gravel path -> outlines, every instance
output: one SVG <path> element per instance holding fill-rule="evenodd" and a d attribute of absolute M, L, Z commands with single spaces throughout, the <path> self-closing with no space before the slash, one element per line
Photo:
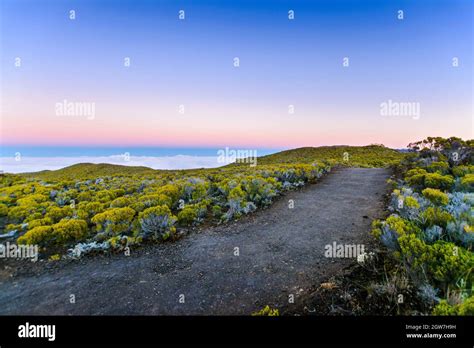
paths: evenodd
<path fill-rule="evenodd" d="M 383 196 L 387 191 L 385 180 L 391 175 L 388 169 L 345 168 L 336 170 L 317 183 L 301 190 L 288 193 L 268 208 L 231 224 L 206 229 L 198 233 L 193 233 L 175 242 L 132 250 L 131 256 L 116 255 L 91 257 L 71 262 L 57 262 L 51 267 L 34 267 L 38 271 L 0 278 L 0 314 L 93 314 L 139 314 L 162 315 L 249 314 L 267 305 L 288 310 L 290 294 L 294 296 L 296 304 L 314 287 L 352 263 L 355 259 L 328 258 L 324 257 L 325 245 L 334 243 L 360 244 L 367 241 L 371 221 L 383 215 Z M 294 199 L 294 208 L 290 210 L 287 203 Z M 71 295 L 75 296 L 75 303 L 70 303 Z"/>

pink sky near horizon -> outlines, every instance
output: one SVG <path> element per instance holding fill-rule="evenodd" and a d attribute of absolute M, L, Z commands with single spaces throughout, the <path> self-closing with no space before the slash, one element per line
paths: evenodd
<path fill-rule="evenodd" d="M 128 103 L 96 103 L 96 116 L 91 120 L 84 116 L 56 116 L 53 99 L 46 98 L 30 104 L 17 102 L 13 99 L 5 102 L 1 119 L 2 145 L 100 146 L 134 146 L 205 147 L 289 148 L 308 146 L 339 145 L 365 145 L 377 143 L 394 148 L 404 148 L 409 143 L 430 136 L 458 136 L 462 138 L 472 138 L 472 117 L 470 122 L 467 116 L 471 110 L 450 107 L 440 110 L 422 109 L 419 121 L 405 116 L 381 117 L 378 104 L 370 109 L 366 107 L 295 105 L 295 114 L 288 114 L 286 105 L 280 103 L 273 106 L 252 104 L 243 105 L 228 103 L 220 106 L 195 103 L 185 106 L 185 114 L 178 114 L 177 105 L 165 104 L 143 104 L 136 105 Z M 458 115 L 447 120 L 435 116 L 444 113 Z"/>

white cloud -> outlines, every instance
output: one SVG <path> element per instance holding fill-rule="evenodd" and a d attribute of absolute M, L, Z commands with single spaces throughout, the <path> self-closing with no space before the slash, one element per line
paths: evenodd
<path fill-rule="evenodd" d="M 12 157 L 0 157 L 0 170 L 6 173 L 15 173 L 34 172 L 44 170 L 55 170 L 79 163 L 103 163 L 132 166 L 143 166 L 155 169 L 182 169 L 205 168 L 212 168 L 221 166 L 227 164 L 219 161 L 217 156 L 192 156 L 182 155 L 159 157 L 137 156 L 130 156 L 128 162 L 123 155 L 115 155 L 113 156 L 105 156 L 91 157 L 87 156 L 75 157 L 22 157 L 18 162 Z"/>

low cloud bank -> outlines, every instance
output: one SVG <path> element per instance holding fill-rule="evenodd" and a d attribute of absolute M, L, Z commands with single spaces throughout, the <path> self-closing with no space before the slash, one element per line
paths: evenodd
<path fill-rule="evenodd" d="M 225 165 L 231 162 L 222 162 L 222 159 L 218 161 L 218 156 L 193 156 L 181 155 L 160 157 L 132 156 L 116 155 L 114 156 L 99 156 L 91 157 L 87 156 L 75 157 L 22 157 L 18 160 L 12 157 L 0 157 L 0 169 L 5 173 L 18 173 L 33 172 L 45 170 L 55 170 L 79 163 L 103 163 L 132 166 L 143 166 L 155 169 L 183 169 L 206 168 L 213 168 Z"/>

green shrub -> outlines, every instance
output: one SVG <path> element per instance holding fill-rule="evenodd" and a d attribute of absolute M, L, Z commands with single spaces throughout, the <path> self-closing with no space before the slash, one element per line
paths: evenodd
<path fill-rule="evenodd" d="M 140 213 L 138 218 L 141 228 L 140 234 L 144 239 L 161 240 L 165 240 L 169 238 L 176 230 L 174 226 L 177 219 L 171 212 L 168 206 L 164 205 L 149 208 Z"/>
<path fill-rule="evenodd" d="M 41 245 L 39 244 L 45 245 L 54 239 L 53 230 L 53 226 L 39 226 L 32 229 L 27 232 L 22 236 L 17 239 L 18 244 L 37 245 Z"/>
<path fill-rule="evenodd" d="M 80 192 L 77 196 L 76 198 L 78 202 L 82 202 L 91 201 L 93 198 L 91 193 L 86 191 L 87 192 Z"/>
<path fill-rule="evenodd" d="M 60 207 L 56 206 L 52 206 L 47 209 L 45 217 L 51 219 L 54 223 L 58 222 L 62 219 L 68 217 L 72 217 L 73 213 L 73 210 L 68 206 Z"/>
<path fill-rule="evenodd" d="M 117 198 L 110 203 L 110 207 L 113 208 L 121 208 L 130 206 L 132 203 L 132 202 L 131 198 L 127 197 L 120 197 L 118 198 Z"/>
<path fill-rule="evenodd" d="M 444 190 L 449 190 L 453 186 L 454 182 L 454 178 L 449 175 L 443 175 L 437 172 L 433 173 L 427 173 L 426 170 L 420 168 L 416 168 L 408 171 L 405 175 L 405 181 L 411 186 L 417 189 L 422 189 L 427 187 L 439 189 Z"/>
<path fill-rule="evenodd" d="M 177 186 L 173 184 L 166 184 L 156 189 L 156 194 L 162 194 L 166 196 L 171 198 L 173 206 L 179 199 L 180 195 L 180 188 Z"/>
<path fill-rule="evenodd" d="M 438 173 L 443 175 L 448 173 L 449 171 L 449 164 L 446 162 L 433 162 L 426 168 L 428 172 L 433 173 L 437 172 Z"/>
<path fill-rule="evenodd" d="M 429 207 L 421 213 L 421 218 L 423 222 L 424 227 L 428 227 L 436 225 L 445 228 L 449 222 L 454 221 L 454 217 L 446 211 L 443 210 L 438 207 Z"/>
<path fill-rule="evenodd" d="M 58 223 L 53 226 L 53 232 L 55 236 L 55 243 L 59 245 L 63 245 L 71 242 L 80 241 L 86 238 L 88 234 L 87 223 L 86 221 L 77 219 L 64 219 Z"/>
<path fill-rule="evenodd" d="M 8 206 L 4 204 L 0 204 L 0 216 L 7 216 L 8 214 Z"/>
<path fill-rule="evenodd" d="M 456 177 L 462 177 L 467 174 L 474 174 L 474 165 L 462 165 L 460 166 L 456 166 L 452 168 L 453 175 Z"/>
<path fill-rule="evenodd" d="M 426 272 L 442 285 L 455 284 L 458 280 L 467 276 L 471 273 L 474 265 L 474 257 L 472 253 L 465 249 L 457 246 L 453 243 L 442 241 L 438 241 L 431 245 L 427 245 L 423 258 L 427 263 Z"/>
<path fill-rule="evenodd" d="M 454 180 L 452 176 L 448 175 L 442 175 L 438 173 L 430 173 L 425 175 L 424 183 L 425 187 L 441 189 L 442 190 L 448 190 L 453 186 L 454 182 Z"/>
<path fill-rule="evenodd" d="M 112 208 L 105 211 L 96 215 L 92 218 L 92 222 L 96 224 L 97 232 L 102 233 L 108 236 L 119 235 L 117 234 L 125 233 L 130 231 L 132 226 L 132 222 L 135 215 L 135 211 L 128 207 L 123 208 Z"/>
<path fill-rule="evenodd" d="M 422 191 L 423 196 L 430 200 L 433 204 L 438 205 L 444 205 L 448 204 L 449 200 L 448 195 L 444 193 L 437 189 L 427 188 Z"/>
<path fill-rule="evenodd" d="M 20 223 L 24 221 L 29 215 L 33 214 L 36 209 L 35 207 L 17 206 L 13 207 L 11 207 L 8 211 L 8 220 L 14 223 Z"/>
<path fill-rule="evenodd" d="M 194 223 L 197 219 L 198 218 L 199 208 L 195 205 L 187 205 L 177 214 L 178 223 L 182 225 L 190 225 Z"/>
<path fill-rule="evenodd" d="M 471 316 L 474 315 L 474 296 L 471 296 L 462 303 L 461 304 L 451 305 L 445 300 L 441 300 L 438 305 L 434 308 L 433 313 L 435 315 L 445 316 L 462 315 L 467 315 Z"/>
<path fill-rule="evenodd" d="M 216 218 L 220 218 L 222 215 L 222 210 L 221 206 L 217 205 L 213 205 L 212 208 L 212 215 Z"/>
<path fill-rule="evenodd" d="M 86 221 L 72 219 L 70 220 L 62 220 L 58 223 L 52 226 L 39 226 L 32 229 L 27 232 L 22 236 L 18 238 L 17 242 L 20 244 L 30 244 L 28 245 L 36 244 L 42 247 L 55 246 L 65 246 L 69 243 L 82 240 L 86 238 L 88 234 Z"/>
<path fill-rule="evenodd" d="M 277 309 L 273 309 L 269 306 L 267 305 L 262 309 L 253 313 L 252 312 L 252 316 L 279 316 L 279 310 Z"/>
<path fill-rule="evenodd" d="M 53 223 L 53 221 L 49 218 L 41 218 L 43 219 L 38 219 L 30 221 L 28 224 L 28 229 L 32 229 L 39 226 L 43 226 L 52 225 Z"/>
<path fill-rule="evenodd" d="M 144 195 L 139 197 L 140 202 L 147 208 L 148 208 L 161 205 L 165 205 L 169 207 L 173 206 L 172 205 L 172 199 L 169 197 L 163 194 L 147 194 L 149 195 Z"/>
<path fill-rule="evenodd" d="M 474 192 L 474 174 L 466 174 L 461 180 L 461 184 L 463 189 L 470 192 Z"/>

